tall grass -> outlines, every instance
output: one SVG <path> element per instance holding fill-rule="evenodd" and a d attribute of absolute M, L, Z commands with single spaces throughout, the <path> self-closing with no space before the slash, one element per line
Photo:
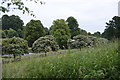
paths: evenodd
<path fill-rule="evenodd" d="M 119 74 L 120 72 L 119 64 L 120 60 L 118 54 L 118 45 L 115 41 L 114 43 L 110 43 L 105 45 L 99 46 L 98 46 L 95 48 L 85 48 L 80 51 L 77 52 L 65 53 L 66 54 L 48 56 L 41 58 L 37 57 L 35 58 L 31 58 L 24 60 L 16 62 L 5 64 L 3 64 L 3 73 L 2 77 L 5 78 L 104 78 L 108 79 L 115 80 L 118 78 L 120 78 Z"/>

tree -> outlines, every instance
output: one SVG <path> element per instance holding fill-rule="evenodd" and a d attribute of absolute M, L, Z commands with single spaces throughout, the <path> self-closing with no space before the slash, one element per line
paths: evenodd
<path fill-rule="evenodd" d="M 0 31 L 2 35 L 2 38 L 7 38 L 18 37 L 23 38 L 24 34 L 24 31 L 20 29 L 17 30 L 17 31 L 13 29 L 9 28 L 11 29 L 6 30 L 2 30 Z"/>
<path fill-rule="evenodd" d="M 115 16 L 111 19 L 113 20 L 111 20 L 107 23 L 105 24 L 107 25 L 106 28 L 102 34 L 102 37 L 104 37 L 110 40 L 114 38 L 120 38 L 120 17 L 116 16 Z"/>
<path fill-rule="evenodd" d="M 111 40 L 115 38 L 115 29 L 112 27 L 108 27 L 110 28 L 105 29 L 103 33 L 102 32 L 102 37 L 107 38 L 109 40 Z"/>
<path fill-rule="evenodd" d="M 2 18 L 2 29 L 4 30 L 12 28 L 13 29 L 17 31 L 19 29 L 23 30 L 21 29 L 23 29 L 23 24 L 24 26 L 23 20 L 21 20 L 19 16 L 13 15 L 9 16 L 7 15 L 3 15 Z"/>
<path fill-rule="evenodd" d="M 1 28 L 0 31 L 0 38 L 6 38 L 6 34 Z"/>
<path fill-rule="evenodd" d="M 38 53 L 42 52 L 55 51 L 59 49 L 59 47 L 56 41 L 55 42 L 55 38 L 51 35 L 46 35 L 48 36 L 41 37 L 34 42 L 32 46 L 32 48 L 33 52 Z"/>
<path fill-rule="evenodd" d="M 17 32 L 17 36 L 21 38 L 24 38 L 24 29 L 18 29 Z"/>
<path fill-rule="evenodd" d="M 40 20 L 31 20 L 31 21 L 26 24 L 28 25 L 26 25 L 24 30 L 25 32 L 25 38 L 28 42 L 28 45 L 31 47 L 34 41 L 38 39 L 40 37 L 41 37 L 45 35 L 45 31 L 43 26 Z"/>
<path fill-rule="evenodd" d="M 69 48 L 74 48 L 72 49 L 76 48 L 80 48 L 81 49 L 83 47 L 96 47 L 97 45 L 101 45 L 102 43 L 102 45 L 108 42 L 108 40 L 104 38 L 99 38 L 92 36 L 80 35 L 76 35 L 78 36 L 74 36 L 72 41 L 72 39 L 69 39 L 68 42 Z"/>
<path fill-rule="evenodd" d="M 43 28 L 45 29 L 45 35 L 50 35 L 50 32 L 48 28 L 47 27 Z"/>
<path fill-rule="evenodd" d="M 64 19 L 58 19 L 54 21 L 53 20 L 53 24 L 50 29 L 51 33 L 55 38 L 60 48 L 63 49 L 67 48 L 67 40 L 71 37 L 70 32 L 70 30 L 67 24 Z"/>
<path fill-rule="evenodd" d="M 92 35 L 90 32 L 86 33 L 90 36 Z"/>
<path fill-rule="evenodd" d="M 1 33 L 2 37 L 3 38 L 7 38 L 7 36 L 5 32 L 5 31 L 2 30 L 2 35 Z"/>
<path fill-rule="evenodd" d="M 27 41 L 21 38 L 14 37 L 12 38 L 6 38 L 2 40 L 2 54 L 13 54 L 13 55 L 15 59 L 16 55 L 20 55 L 23 54 L 28 53 L 28 45 Z"/>
<path fill-rule="evenodd" d="M 13 29 L 10 28 L 9 30 L 4 30 L 5 34 L 6 34 L 6 38 L 11 38 L 15 36 L 16 37 L 18 37 L 17 32 Z"/>
<path fill-rule="evenodd" d="M 98 31 L 96 32 L 94 32 L 93 36 L 100 37 L 101 37 L 101 33 Z"/>
<path fill-rule="evenodd" d="M 1 1 L 0 12 L 6 13 L 4 12 L 8 12 L 12 10 L 20 10 L 24 13 L 23 14 L 26 12 L 30 14 L 30 15 L 34 17 L 35 15 L 34 16 L 33 11 L 29 10 L 29 8 L 25 6 L 23 2 L 20 0 L 3 0 Z M 45 3 L 39 0 L 29 0 L 30 1 L 35 1 L 33 2 L 37 3 L 40 2 L 38 3 L 43 4 Z M 27 0 L 25 0 L 27 1 L 29 1 Z"/>
<path fill-rule="evenodd" d="M 7 15 L 3 15 L 2 18 L 2 29 L 4 30 L 9 28 L 9 21 L 10 23 L 9 16 Z"/>
<path fill-rule="evenodd" d="M 71 37 L 72 38 L 75 36 L 80 34 L 80 28 L 78 27 L 79 25 L 77 21 L 74 17 L 68 17 L 68 19 L 66 21 L 70 29 Z"/>
<path fill-rule="evenodd" d="M 82 29 L 80 29 L 80 34 L 83 35 L 88 35 L 87 31 Z"/>

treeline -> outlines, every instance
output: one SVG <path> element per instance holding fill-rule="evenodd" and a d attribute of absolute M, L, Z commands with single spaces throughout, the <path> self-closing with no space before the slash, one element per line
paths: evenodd
<path fill-rule="evenodd" d="M 60 19 L 54 20 L 53 23 L 50 28 L 44 27 L 41 21 L 39 20 L 30 20 L 24 27 L 24 23 L 23 20 L 21 20 L 19 16 L 13 15 L 9 16 L 7 15 L 3 15 L 2 18 L 2 30 L 0 30 L 2 34 L 3 42 L 3 52 L 5 53 L 14 52 L 14 48 L 17 48 L 17 52 L 15 53 L 19 53 L 24 52 L 24 47 L 25 47 L 25 49 L 29 46 L 30 47 L 32 47 L 32 49 L 34 52 L 54 50 L 63 49 L 68 49 L 71 44 L 74 49 L 73 45 L 74 46 L 85 46 L 86 44 L 89 45 L 93 45 L 96 40 L 99 41 L 104 40 L 100 37 L 106 38 L 110 40 L 111 40 L 114 38 L 119 38 L 120 34 L 120 17 L 116 16 L 111 19 L 107 24 L 105 31 L 101 34 L 99 31 L 92 34 L 89 31 L 87 34 L 87 31 L 80 28 L 79 29 L 79 25 L 77 21 L 74 17 L 71 16 L 66 19 L 68 20 Z M 23 48 L 21 48 L 22 42 L 23 39 L 23 42 L 26 42 L 24 46 Z M 76 41 L 75 41 L 69 45 L 67 44 L 70 42 L 76 39 Z M 19 37 L 19 39 L 18 39 L 14 37 Z M 19 48 L 18 49 L 18 44 L 19 46 Z M 7 45 L 10 44 L 10 46 Z M 79 36 L 82 35 L 84 36 Z M 15 45 L 13 46 L 14 43 Z M 20 52 L 19 50 L 20 47 Z M 10 51 L 7 50 L 9 49 Z M 20 42 L 19 40 L 20 38 Z M 106 41 L 105 39 L 104 41 Z M 28 42 L 28 46 L 27 45 Z M 86 37 L 87 36 L 89 37 Z M 82 39 L 84 40 L 81 40 Z M 86 40 L 88 41 L 85 41 Z"/>
<path fill-rule="evenodd" d="M 21 20 L 19 16 L 13 15 L 9 16 L 7 15 L 3 15 L 2 18 L 2 31 L 1 29 L 2 34 L 2 38 L 11 38 L 15 36 L 16 37 L 24 38 L 24 39 L 28 40 L 29 44 L 30 47 L 32 43 L 37 39 L 42 36 L 53 34 L 53 30 L 54 30 L 52 26 L 63 26 L 63 29 L 66 25 L 67 26 L 66 28 L 68 32 L 67 33 L 69 34 L 70 38 L 73 38 L 73 36 L 80 35 L 78 34 L 87 35 L 92 35 L 90 32 L 88 34 L 87 31 L 79 28 L 79 25 L 77 21 L 74 17 L 69 17 L 66 21 L 62 19 L 60 19 L 53 21 L 53 25 L 48 29 L 47 27 L 44 27 L 40 20 L 33 20 L 29 21 L 24 27 L 24 23 L 23 20 Z M 97 36 L 100 36 L 101 35 L 100 32 L 95 32 L 93 35 Z M 30 40 L 31 37 L 34 40 Z M 55 24 L 58 23 L 60 24 Z M 68 28 L 70 29 L 67 29 Z"/>
<path fill-rule="evenodd" d="M 3 15 L 2 18 L 2 38 L 11 38 L 15 36 L 16 37 L 18 37 L 26 39 L 28 42 L 30 47 L 32 46 L 33 42 L 39 38 L 40 37 L 47 35 L 53 35 L 55 36 L 53 32 L 55 32 L 55 27 L 58 28 L 56 27 L 62 28 L 58 30 L 58 29 L 57 28 L 58 32 L 59 32 L 59 30 L 63 30 L 61 31 L 66 32 L 67 30 L 67 34 L 69 38 L 73 38 L 73 36 L 75 36 L 79 34 L 86 35 L 88 35 L 87 31 L 84 30 L 79 28 L 78 26 L 79 26 L 78 22 L 77 21 L 74 17 L 69 17 L 66 21 L 62 19 L 60 19 L 53 21 L 53 25 L 48 29 L 47 27 L 44 27 L 40 20 L 32 20 L 27 23 L 26 26 L 22 26 L 24 25 L 23 19 L 22 21 L 19 16 L 11 15 L 13 16 Z M 66 30 L 64 29 L 65 27 L 66 29 Z"/>

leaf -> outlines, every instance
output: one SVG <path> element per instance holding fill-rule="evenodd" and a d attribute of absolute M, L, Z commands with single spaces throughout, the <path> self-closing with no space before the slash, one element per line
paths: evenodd
<path fill-rule="evenodd" d="M 11 4 L 12 3 L 7 3 L 8 8 Z"/>
<path fill-rule="evenodd" d="M 23 10 L 23 15 L 25 12 L 25 10 Z"/>
<path fill-rule="evenodd" d="M 25 9 L 29 14 L 29 8 L 25 7 Z"/>

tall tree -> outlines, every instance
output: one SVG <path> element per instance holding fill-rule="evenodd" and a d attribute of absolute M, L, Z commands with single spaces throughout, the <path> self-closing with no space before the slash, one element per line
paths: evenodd
<path fill-rule="evenodd" d="M 67 22 L 70 29 L 71 37 L 72 38 L 75 36 L 80 34 L 80 28 L 78 27 L 79 25 L 77 21 L 74 17 L 70 16 L 72 17 L 67 17 L 69 18 L 65 21 Z"/>
<path fill-rule="evenodd" d="M 19 16 L 15 15 L 7 16 L 9 15 L 3 15 L 2 18 L 2 28 L 3 30 L 10 29 L 11 28 L 15 30 L 22 29 L 24 24 L 23 21 L 24 20 L 21 20 Z"/>
<path fill-rule="evenodd" d="M 115 16 L 111 19 L 113 20 L 110 20 L 107 24 L 106 22 L 107 25 L 105 30 L 102 34 L 102 37 L 104 37 L 110 40 L 114 38 L 120 38 L 120 17 L 116 16 Z"/>
<path fill-rule="evenodd" d="M 67 40 L 71 37 L 70 32 L 70 30 L 67 24 L 64 19 L 58 19 L 54 21 L 53 20 L 53 24 L 50 29 L 51 31 L 51 33 L 55 38 L 58 44 L 61 49 L 67 48 Z"/>
<path fill-rule="evenodd" d="M 43 26 L 40 20 L 31 20 L 30 23 L 29 21 L 25 27 L 25 38 L 28 42 L 28 45 L 31 47 L 34 41 L 38 39 L 40 37 L 45 35 L 45 31 Z"/>

